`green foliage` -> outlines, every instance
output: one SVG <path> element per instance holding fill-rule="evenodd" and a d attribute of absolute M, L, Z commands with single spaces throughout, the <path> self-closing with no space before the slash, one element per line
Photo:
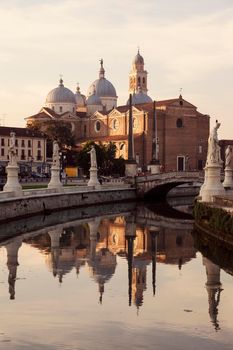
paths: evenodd
<path fill-rule="evenodd" d="M 233 216 L 232 216 L 226 211 L 220 208 L 212 207 L 211 207 L 199 202 L 196 202 L 194 207 L 193 214 L 196 221 L 200 223 L 204 223 L 204 222 L 208 223 L 209 228 L 218 233 L 220 232 L 224 234 L 226 234 L 233 235 Z"/>
<path fill-rule="evenodd" d="M 105 145 L 101 143 L 97 144 L 91 141 L 85 144 L 82 150 L 78 152 L 77 156 L 77 160 L 78 166 L 82 168 L 84 173 L 87 175 L 89 174 L 90 162 L 90 156 L 89 152 L 92 146 L 95 146 L 98 167 L 98 171 L 99 175 L 109 176 L 116 174 L 122 176 L 124 175 L 124 164 L 125 162 L 123 158 L 115 159 L 116 151 L 116 146 L 112 143 Z"/>
<path fill-rule="evenodd" d="M 72 133 L 70 124 L 60 120 L 59 121 L 55 120 L 48 120 L 50 121 L 42 122 L 35 122 L 31 125 L 27 126 L 30 128 L 34 130 L 42 132 L 47 138 L 48 141 L 47 141 L 49 149 L 49 153 L 52 153 L 50 152 L 52 148 L 51 146 L 53 141 L 57 140 L 61 148 L 73 147 L 75 144 L 75 139 L 73 134 Z"/>

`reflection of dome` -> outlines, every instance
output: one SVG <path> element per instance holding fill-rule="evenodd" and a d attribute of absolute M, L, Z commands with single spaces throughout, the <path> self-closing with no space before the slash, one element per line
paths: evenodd
<path fill-rule="evenodd" d="M 80 89 L 78 85 L 77 88 L 75 95 L 75 98 L 77 106 L 78 107 L 85 107 L 86 105 L 86 99 L 85 95 L 84 95 L 80 93 Z"/>
<path fill-rule="evenodd" d="M 138 52 L 133 61 L 133 64 L 138 65 L 138 64 L 143 65 L 144 64 L 144 60 L 142 56 L 140 54 L 138 49 Z"/>
<path fill-rule="evenodd" d="M 133 266 L 134 268 L 141 269 L 145 268 L 148 265 L 150 265 L 151 261 L 149 258 L 145 259 L 138 257 L 134 257 Z"/>
<path fill-rule="evenodd" d="M 75 96 L 72 91 L 65 87 L 64 87 L 62 78 L 61 80 L 60 78 L 60 83 L 58 87 L 54 89 L 49 92 L 46 98 L 46 104 L 49 103 L 76 103 Z"/>
<path fill-rule="evenodd" d="M 59 248 L 55 249 L 53 248 L 50 254 L 46 255 L 45 258 L 46 264 L 50 272 L 53 272 L 54 276 L 58 275 L 60 276 L 64 276 L 64 275 L 69 273 L 74 267 L 75 263 L 75 256 L 72 248 Z"/>
<path fill-rule="evenodd" d="M 107 248 L 102 248 L 96 255 L 95 259 L 93 261 L 89 260 L 88 263 L 91 269 L 93 276 L 94 280 L 99 283 L 99 282 L 104 283 L 110 279 L 115 272 L 116 264 L 116 256 L 111 253 Z"/>
<path fill-rule="evenodd" d="M 149 103 L 153 102 L 151 98 L 146 94 L 142 92 L 141 88 L 139 86 L 138 92 L 133 94 L 132 97 L 132 103 L 133 105 L 145 103 Z M 129 105 L 129 100 L 128 98 L 127 105 Z"/>

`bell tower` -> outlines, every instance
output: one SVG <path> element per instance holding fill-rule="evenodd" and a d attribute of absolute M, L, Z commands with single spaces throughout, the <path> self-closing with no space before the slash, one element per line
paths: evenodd
<path fill-rule="evenodd" d="M 139 88 L 140 88 L 143 93 L 147 94 L 148 89 L 147 88 L 147 74 L 148 74 L 146 70 L 144 70 L 144 60 L 142 56 L 140 55 L 139 48 L 137 54 L 135 57 L 132 63 L 132 67 L 131 71 L 129 75 L 129 93 L 132 94 L 138 92 Z"/>

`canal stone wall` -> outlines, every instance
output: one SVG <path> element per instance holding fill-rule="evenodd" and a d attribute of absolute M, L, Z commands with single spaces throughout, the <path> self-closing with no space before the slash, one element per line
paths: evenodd
<path fill-rule="evenodd" d="M 56 193 L 48 194 L 49 193 L 33 194 L 33 192 L 28 196 L 24 196 L 16 198 L 8 198 L 0 200 L 0 222 L 16 219 L 23 217 L 32 216 L 41 213 L 48 214 L 51 212 L 71 208 L 95 205 L 100 205 L 104 203 L 110 203 L 127 201 L 136 199 L 136 193 L 135 189 L 128 188 L 124 189 L 111 189 L 93 190 L 82 192 Z"/>

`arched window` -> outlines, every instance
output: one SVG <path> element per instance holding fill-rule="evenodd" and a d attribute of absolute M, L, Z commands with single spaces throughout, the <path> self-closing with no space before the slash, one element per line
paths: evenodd
<path fill-rule="evenodd" d="M 101 128 L 101 124 L 100 121 L 96 121 L 95 124 L 95 131 L 98 132 L 99 132 Z"/>
<path fill-rule="evenodd" d="M 140 77 L 138 77 L 138 78 L 138 82 L 140 85 L 141 81 Z"/>
<path fill-rule="evenodd" d="M 182 128 L 183 126 L 183 120 L 180 118 L 178 118 L 176 122 L 177 129 L 178 128 Z"/>
<path fill-rule="evenodd" d="M 60 111 L 61 113 L 63 109 L 61 105 L 60 107 Z"/>
<path fill-rule="evenodd" d="M 119 126 L 119 120 L 117 119 L 113 119 L 112 124 L 112 128 L 115 130 L 117 130 Z"/>
<path fill-rule="evenodd" d="M 143 84 L 145 84 L 145 77 L 143 77 Z"/>
<path fill-rule="evenodd" d="M 135 130 L 138 126 L 138 121 L 136 117 L 134 117 L 133 120 L 133 127 Z"/>
<path fill-rule="evenodd" d="M 53 112 L 55 109 L 55 107 L 53 105 L 52 108 Z"/>

